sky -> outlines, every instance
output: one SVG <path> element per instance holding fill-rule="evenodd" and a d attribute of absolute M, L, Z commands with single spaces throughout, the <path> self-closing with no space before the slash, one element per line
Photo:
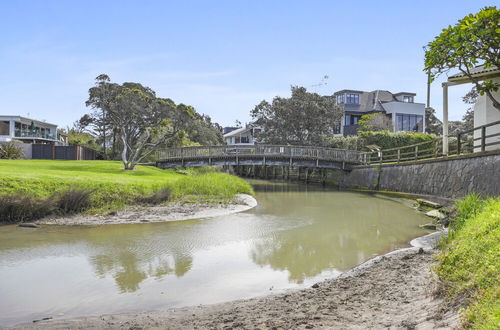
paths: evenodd
<path fill-rule="evenodd" d="M 95 77 L 102 73 L 109 75 L 113 82 L 138 82 L 155 90 L 158 96 L 194 106 L 198 112 L 206 114 L 223 126 L 233 125 L 235 121 L 250 122 L 250 109 L 264 99 L 271 101 L 274 96 L 289 96 L 292 84 L 302 86 L 326 96 L 340 89 L 404 91 L 417 93 L 415 102 L 425 103 L 427 76 L 423 70 L 424 52 L 422 48 L 446 27 L 466 15 L 489 5 L 500 5 L 499 1 L 443 0 L 316 1 L 241 0 L 223 1 L 152 1 L 103 0 L 45 1 L 0 0 L 0 114 L 28 116 L 67 127 L 91 110 L 85 106 L 89 88 L 93 86 Z M 462 85 L 449 88 L 450 120 L 460 120 L 468 106 L 460 99 L 472 86 Z M 443 76 L 433 83 L 431 89 L 431 105 L 441 117 Z"/>

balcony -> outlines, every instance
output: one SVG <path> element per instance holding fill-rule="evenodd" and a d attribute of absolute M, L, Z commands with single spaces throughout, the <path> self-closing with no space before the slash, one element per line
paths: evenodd
<path fill-rule="evenodd" d="M 38 131 L 33 131 L 28 129 L 26 130 L 17 129 L 13 132 L 15 137 L 23 138 L 42 139 L 57 140 L 56 135 L 54 134 Z"/>

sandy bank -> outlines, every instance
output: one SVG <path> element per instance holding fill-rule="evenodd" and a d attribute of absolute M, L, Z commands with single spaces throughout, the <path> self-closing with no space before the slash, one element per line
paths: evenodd
<path fill-rule="evenodd" d="M 130 207 L 120 211 L 115 214 L 99 216 L 93 215 L 76 215 L 68 217 L 51 217 L 38 220 L 36 224 L 63 225 L 98 225 L 151 222 L 159 222 L 174 221 L 221 216 L 244 211 L 252 208 L 256 206 L 257 202 L 254 197 L 244 194 L 238 194 L 233 202 L 226 204 L 208 204 L 204 205 L 196 204 L 173 204 L 165 206 L 156 206 L 146 207 L 142 206 Z"/>
<path fill-rule="evenodd" d="M 371 260 L 336 278 L 321 282 L 308 289 L 294 290 L 284 293 L 246 300 L 242 300 L 213 305 L 201 306 L 146 312 L 73 318 L 74 319 L 44 321 L 17 327 L 19 329 L 45 328 L 58 329 L 227 329 L 233 328 L 256 329 L 324 329 L 328 328 L 349 329 L 378 329 L 382 328 L 401 329 L 419 329 L 454 328 L 458 322 L 458 317 L 454 313 L 443 314 L 440 310 L 441 299 L 432 296 L 434 284 L 430 268 L 434 262 L 434 250 L 428 247 L 439 237 L 436 233 L 421 239 L 411 241 L 416 247 L 398 250 Z"/>

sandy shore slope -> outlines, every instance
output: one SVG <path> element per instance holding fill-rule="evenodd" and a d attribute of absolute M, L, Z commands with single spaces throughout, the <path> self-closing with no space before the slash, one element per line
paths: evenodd
<path fill-rule="evenodd" d="M 38 224 L 61 225 L 96 225 L 117 224 L 132 223 L 155 222 L 176 221 L 221 216 L 244 211 L 252 208 L 256 206 L 257 202 L 254 197 L 244 194 L 238 194 L 232 203 L 224 204 L 208 204 L 204 205 L 194 204 L 174 204 L 166 206 L 136 207 L 130 207 L 124 210 L 118 211 L 117 214 L 100 216 L 90 215 L 78 215 L 67 217 L 53 217 L 41 219 L 36 222 Z"/>
<path fill-rule="evenodd" d="M 430 268 L 434 262 L 435 251 L 427 246 L 439 236 L 435 233 L 422 239 L 411 241 L 414 247 L 395 251 L 386 255 L 375 258 L 345 273 L 338 278 L 321 282 L 311 288 L 246 300 L 242 300 L 213 305 L 190 307 L 160 311 L 85 317 L 57 320 L 45 321 L 18 327 L 18 329 L 141 329 L 230 329 L 234 328 L 253 329 L 380 329 L 447 329 L 456 327 L 459 320 L 457 315 L 451 312 L 443 314 L 440 310 L 441 299 L 433 297 L 432 292 L 435 283 Z"/>

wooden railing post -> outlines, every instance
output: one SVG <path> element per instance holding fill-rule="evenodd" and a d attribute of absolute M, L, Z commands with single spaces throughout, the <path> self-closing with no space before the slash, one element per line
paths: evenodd
<path fill-rule="evenodd" d="M 400 162 L 401 156 L 400 158 L 401 153 L 401 149 L 398 149 L 397 152 L 397 163 L 401 163 Z"/>
<path fill-rule="evenodd" d="M 418 146 L 419 145 L 415 146 L 415 159 L 418 160 Z"/>
<path fill-rule="evenodd" d="M 384 151 L 380 150 L 379 155 L 380 159 L 379 160 L 380 163 L 382 163 L 383 157 L 383 152 Z"/>
<path fill-rule="evenodd" d="M 461 133 L 458 133 L 457 136 L 457 155 L 460 155 L 461 153 Z"/>

